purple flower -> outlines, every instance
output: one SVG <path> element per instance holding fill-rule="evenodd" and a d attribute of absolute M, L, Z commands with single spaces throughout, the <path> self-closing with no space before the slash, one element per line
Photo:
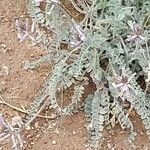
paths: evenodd
<path fill-rule="evenodd" d="M 36 6 L 40 6 L 41 3 L 45 1 L 46 0 L 35 0 L 35 2 Z"/>
<path fill-rule="evenodd" d="M 0 142 L 2 142 L 7 139 L 10 138 L 13 144 L 12 147 L 12 149 L 22 149 L 23 147 L 23 141 L 21 136 L 20 133 L 22 125 L 21 125 L 19 121 L 21 121 L 21 117 L 17 116 L 16 116 L 12 118 L 12 122 L 13 124 L 11 124 L 6 120 L 4 120 L 4 117 L 3 119 L 2 114 L 0 114 L 0 130 L 1 128 L 0 133 Z M 18 128 L 14 126 L 12 125 L 14 124 L 15 126 L 15 123 L 17 123 L 19 127 L 20 128 Z M 21 126 L 19 126 L 20 124 Z"/>
<path fill-rule="evenodd" d="M 134 21 L 129 21 L 128 24 L 131 29 L 131 31 L 132 31 L 130 35 L 128 35 L 126 40 L 127 42 L 131 42 L 134 41 L 134 42 L 138 40 L 146 40 L 146 39 L 142 34 L 142 27 L 139 25 L 141 24 L 139 24 Z"/>
<path fill-rule="evenodd" d="M 122 72 L 121 76 L 117 76 L 116 79 L 116 81 L 112 83 L 113 86 L 119 90 L 121 95 L 120 95 L 125 101 L 126 98 L 130 98 L 131 94 L 130 96 L 130 89 L 132 89 L 135 93 L 136 94 L 137 94 L 133 87 L 132 88 L 130 81 L 131 83 L 132 78 L 134 77 L 136 73 L 134 73 L 130 78 L 129 75 L 126 73 L 125 68 L 125 67 L 122 68 Z"/>
<path fill-rule="evenodd" d="M 85 42 L 85 36 L 82 30 L 81 26 L 75 23 L 74 22 L 74 26 L 71 31 L 73 35 L 70 43 L 71 45 L 71 47 L 78 47 L 84 40 Z"/>
<path fill-rule="evenodd" d="M 34 21 L 32 23 L 30 28 L 30 26 L 28 18 L 27 17 L 25 22 L 20 21 L 17 19 L 15 23 L 16 23 L 16 27 L 18 32 L 17 36 L 18 36 L 19 43 L 23 42 L 26 38 L 28 38 L 32 41 L 35 42 L 39 39 L 36 39 L 41 37 L 42 36 L 38 34 L 40 33 L 36 30 L 36 27 Z"/>

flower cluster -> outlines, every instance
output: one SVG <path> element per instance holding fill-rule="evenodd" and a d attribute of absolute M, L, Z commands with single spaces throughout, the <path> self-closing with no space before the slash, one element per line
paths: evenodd
<path fill-rule="evenodd" d="M 132 31 L 130 35 L 128 35 L 126 40 L 127 42 L 131 42 L 134 41 L 134 42 L 138 40 L 142 40 L 143 41 L 147 39 L 142 35 L 142 28 L 140 24 L 135 22 L 136 21 L 129 21 L 128 24 L 131 30 Z"/>
<path fill-rule="evenodd" d="M 130 83 L 132 79 L 136 74 L 135 72 L 130 78 L 128 75 L 125 70 L 125 68 L 122 68 L 122 72 L 121 76 L 116 77 L 116 81 L 111 84 L 120 91 L 121 95 L 120 95 L 123 100 L 125 100 L 130 97 L 131 93 L 130 94 L 130 89 L 134 91 L 135 92 L 134 88 L 132 87 Z"/>
<path fill-rule="evenodd" d="M 70 43 L 71 45 L 71 47 L 76 47 L 80 46 L 81 43 L 85 41 L 85 36 L 82 30 L 81 26 L 75 23 L 74 22 L 74 26 L 71 31 L 71 32 L 73 35 Z"/>
<path fill-rule="evenodd" d="M 31 25 L 31 28 L 29 28 L 30 26 L 28 18 L 27 17 L 25 22 L 21 21 L 20 22 L 17 18 L 16 23 L 16 28 L 18 32 L 17 36 L 18 34 L 18 38 L 20 44 L 22 42 L 27 38 L 29 38 L 32 42 L 36 43 L 37 40 L 41 38 L 41 34 L 40 33 L 36 28 L 34 20 Z"/>

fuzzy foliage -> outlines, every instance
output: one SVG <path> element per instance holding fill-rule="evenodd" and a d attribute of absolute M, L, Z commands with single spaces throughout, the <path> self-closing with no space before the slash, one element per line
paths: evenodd
<path fill-rule="evenodd" d="M 53 0 L 39 1 L 39 3 L 33 0 L 28 0 L 27 5 L 28 12 L 34 23 L 39 29 L 38 31 L 41 39 L 40 42 L 40 46 L 47 51 L 47 55 L 42 57 L 35 61 L 25 63 L 25 69 L 34 69 L 39 64 L 45 61 L 50 63 L 53 69 L 43 85 L 43 89 L 39 93 L 34 99 L 29 112 L 29 116 L 27 116 L 27 120 L 31 119 L 39 109 L 45 98 L 48 98 L 50 106 L 59 112 L 59 114 L 70 114 L 75 111 L 77 111 L 80 106 L 81 98 L 84 92 L 84 88 L 88 81 L 87 76 L 96 85 L 96 91 L 86 97 L 85 101 L 85 113 L 87 120 L 87 128 L 89 132 L 90 145 L 97 148 L 99 140 L 102 136 L 102 132 L 105 125 L 114 127 L 118 122 L 123 129 L 128 129 L 129 133 L 129 140 L 134 140 L 136 134 L 131 120 L 129 111 L 134 109 L 141 118 L 146 130 L 147 135 L 150 136 L 150 105 L 149 101 L 150 63 L 150 0 L 144 0 L 87 0 L 79 1 L 70 0 L 70 2 L 77 11 L 84 14 L 81 22 L 77 22 L 65 7 L 61 1 Z M 74 92 L 70 104 L 61 106 L 57 95 L 62 89 L 67 90 L 73 87 L 74 87 Z M 124 107 L 125 102 L 129 104 L 129 108 Z M 142 79 L 142 83 L 138 83 L 139 79 Z"/>

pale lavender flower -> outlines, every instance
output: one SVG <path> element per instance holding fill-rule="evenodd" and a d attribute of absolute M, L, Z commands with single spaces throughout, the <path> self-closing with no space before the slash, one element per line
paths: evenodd
<path fill-rule="evenodd" d="M 3 126 L 4 124 L 4 119 L 1 113 L 0 116 L 0 126 Z"/>
<path fill-rule="evenodd" d="M 132 31 L 130 35 L 128 35 L 126 40 L 127 42 L 131 42 L 134 41 L 134 42 L 138 40 L 142 40 L 143 41 L 147 39 L 142 35 L 142 28 L 140 24 L 135 22 L 136 21 L 129 21 L 128 24 L 131 30 Z"/>
<path fill-rule="evenodd" d="M 85 36 L 82 30 L 81 26 L 75 23 L 74 22 L 74 26 L 71 30 L 72 35 L 73 34 L 70 44 L 71 44 L 71 47 L 78 47 L 84 40 L 85 42 Z"/>
<path fill-rule="evenodd" d="M 136 92 L 132 86 L 131 87 L 131 83 L 130 83 L 133 78 L 136 74 L 135 72 L 130 78 L 128 75 L 125 71 L 125 67 L 124 69 L 123 67 L 121 76 L 117 76 L 116 79 L 115 83 L 114 81 L 112 85 L 120 91 L 120 95 L 122 99 L 123 97 L 123 101 L 124 100 L 128 98 L 130 98 L 130 89 L 132 89 L 135 93 L 136 95 Z"/>
<path fill-rule="evenodd" d="M 41 37 L 41 35 L 39 35 L 38 30 L 37 32 L 36 27 L 34 21 L 32 23 L 30 28 L 30 26 L 28 18 L 27 17 L 25 22 L 20 21 L 17 19 L 15 23 L 16 23 L 16 27 L 18 32 L 17 36 L 18 36 L 19 43 L 23 42 L 26 38 L 29 38 L 31 41 L 36 42 L 37 39 Z"/>
<path fill-rule="evenodd" d="M 5 125 L 4 119 L 1 113 L 0 116 L 0 134 L 3 130 Z"/>
<path fill-rule="evenodd" d="M 36 6 L 40 6 L 41 3 L 45 1 L 46 0 L 34 0 L 36 5 Z"/>
<path fill-rule="evenodd" d="M 13 144 L 12 146 L 12 150 L 13 149 L 23 148 L 23 142 L 20 134 L 20 130 L 23 124 L 21 120 L 21 117 L 20 116 L 16 116 L 12 118 L 12 124 L 10 124 L 7 120 L 3 120 L 5 119 L 1 116 L 3 115 L 0 115 L 0 126 L 2 126 L 3 127 L 1 131 L 0 132 L 0 142 L 2 142 L 7 139 L 10 138 Z M 19 127 L 14 127 L 17 125 Z M 14 124 L 15 126 L 12 125 Z"/>

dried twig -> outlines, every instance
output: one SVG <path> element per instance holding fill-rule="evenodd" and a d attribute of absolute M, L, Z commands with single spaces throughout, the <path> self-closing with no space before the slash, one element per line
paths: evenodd
<path fill-rule="evenodd" d="M 6 102 L 0 94 L 0 104 L 6 105 L 7 106 L 15 110 L 25 114 L 27 114 L 29 113 L 25 110 L 21 109 Z M 39 115 L 39 112 L 38 115 L 35 117 L 38 117 L 48 119 L 54 119 L 57 117 L 55 116 L 47 116 Z"/>
<path fill-rule="evenodd" d="M 87 14 L 87 12 L 86 12 L 81 9 L 80 10 L 80 6 L 79 8 L 78 6 L 75 2 L 74 0 L 70 0 L 70 1 L 76 10 L 80 12 L 80 13 Z"/>

